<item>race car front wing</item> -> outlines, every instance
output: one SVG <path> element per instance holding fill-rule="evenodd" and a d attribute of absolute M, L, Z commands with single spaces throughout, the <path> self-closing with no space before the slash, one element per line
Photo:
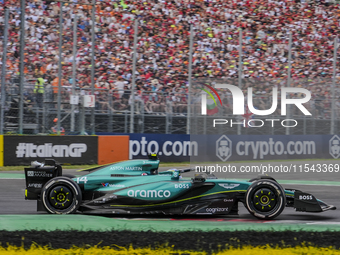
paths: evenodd
<path fill-rule="evenodd" d="M 332 205 L 328 205 L 322 201 L 318 199 L 316 199 L 313 195 L 297 190 L 294 193 L 294 207 L 296 211 L 307 212 L 322 212 L 330 210 L 334 210 L 337 208 L 336 207 Z"/>

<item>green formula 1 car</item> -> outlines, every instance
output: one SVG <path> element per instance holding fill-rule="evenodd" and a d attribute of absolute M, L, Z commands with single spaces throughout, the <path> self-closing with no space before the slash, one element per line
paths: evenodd
<path fill-rule="evenodd" d="M 296 211 L 311 212 L 321 212 L 329 210 L 336 210 L 335 206 L 329 205 L 311 195 L 298 190 L 285 190 L 272 178 L 268 176 L 263 176 L 247 181 L 242 181 L 223 179 L 218 179 L 212 174 L 196 174 L 194 178 L 182 178 L 181 173 L 190 171 L 190 169 L 172 169 L 158 173 L 159 161 L 156 155 L 151 155 L 145 160 L 129 160 L 90 169 L 88 174 L 78 177 L 62 175 L 62 167 L 51 160 L 46 160 L 45 164 L 35 163 L 29 168 L 25 168 L 26 185 L 25 198 L 29 200 L 37 200 L 38 210 L 44 210 L 53 214 L 68 214 L 78 212 L 89 214 L 167 215 L 225 215 L 238 213 L 238 203 L 242 202 L 251 214 L 260 219 L 272 219 L 276 217 L 287 207 L 294 207 Z"/>

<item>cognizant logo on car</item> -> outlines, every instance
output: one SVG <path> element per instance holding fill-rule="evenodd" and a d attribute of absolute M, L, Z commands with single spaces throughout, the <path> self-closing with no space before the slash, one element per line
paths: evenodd
<path fill-rule="evenodd" d="M 157 198 L 157 197 L 161 198 L 166 197 L 166 198 L 171 196 L 171 192 L 168 190 L 128 190 L 127 195 L 130 197 L 145 197 L 150 198 L 148 197 L 153 197 Z"/>
<path fill-rule="evenodd" d="M 221 212 L 227 212 L 228 210 L 227 206 L 226 208 L 222 208 L 218 207 L 216 208 L 206 208 L 206 212 L 212 212 L 210 213 Z"/>

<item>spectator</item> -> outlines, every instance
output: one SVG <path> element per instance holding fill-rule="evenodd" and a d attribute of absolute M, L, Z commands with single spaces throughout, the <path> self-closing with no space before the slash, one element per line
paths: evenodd
<path fill-rule="evenodd" d="M 194 26 L 193 78 L 204 77 L 230 79 L 238 79 L 238 29 L 243 28 L 243 90 L 252 85 L 250 80 L 255 81 L 258 91 L 268 93 L 261 84 L 267 83 L 267 87 L 284 85 L 287 79 L 288 43 L 288 32 L 292 32 L 293 43 L 292 66 L 292 87 L 303 79 L 317 85 L 319 79 L 328 79 L 332 77 L 332 57 L 334 36 L 340 32 L 338 18 L 340 14 L 339 5 L 321 1 L 249 1 L 245 0 L 235 1 L 180 0 L 168 1 L 157 0 L 151 1 L 138 1 L 98 1 L 96 6 L 95 35 L 95 79 L 98 87 L 108 89 L 118 89 L 119 99 L 125 94 L 124 86 L 128 85 L 131 89 L 132 73 L 134 19 L 138 17 L 139 33 L 138 37 L 136 78 L 140 90 L 144 90 L 144 85 L 152 85 L 152 91 L 157 92 L 160 86 L 166 86 L 176 94 L 177 85 L 182 86 L 188 79 L 188 61 L 190 24 Z M 47 73 L 46 80 L 52 80 L 56 100 L 58 80 L 58 40 L 60 3 L 37 0 L 26 0 L 26 29 L 27 44 L 25 48 L 25 77 L 33 77 L 40 72 Z M 63 5 L 63 43 L 62 86 L 66 87 L 72 84 L 72 62 L 76 61 L 78 86 L 82 89 L 90 88 L 91 80 L 91 6 L 78 3 Z M 14 0 L 6 0 L 0 7 L 0 26 L 3 26 L 4 8 L 10 8 L 7 70 L 9 75 L 17 74 L 19 66 L 18 49 L 19 49 L 20 1 Z M 77 55 L 72 57 L 73 39 L 72 23 L 75 14 L 79 16 L 77 35 Z M 176 98 L 176 112 L 185 112 L 186 98 Z M 328 99 L 330 95 L 323 89 L 321 95 Z M 160 99 L 153 97 L 153 101 L 156 105 Z M 3 51 L 3 45 L 0 45 L 0 56 Z M 84 0 L 84 4 L 92 1 Z"/>
<path fill-rule="evenodd" d="M 42 77 L 37 75 L 37 79 L 35 85 L 34 92 L 36 96 L 36 102 L 38 107 L 41 108 L 42 108 L 43 101 L 44 89 L 45 89 L 44 86 L 45 81 L 44 80 Z"/>
<path fill-rule="evenodd" d="M 55 118 L 53 122 L 54 122 L 55 125 L 52 127 L 51 128 L 51 132 L 52 134 L 56 134 L 65 135 L 65 131 L 63 127 L 60 126 L 60 128 L 58 131 L 58 124 L 57 126 L 58 118 Z"/>

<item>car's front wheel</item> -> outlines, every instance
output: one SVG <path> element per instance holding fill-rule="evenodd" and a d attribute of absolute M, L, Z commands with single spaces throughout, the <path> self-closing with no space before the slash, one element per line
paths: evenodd
<path fill-rule="evenodd" d="M 82 194 L 80 189 L 77 183 L 70 179 L 66 177 L 55 177 L 47 182 L 42 189 L 41 194 L 41 199 L 44 207 L 49 213 L 56 214 L 68 214 L 75 213 L 79 207 L 82 199 Z"/>
<path fill-rule="evenodd" d="M 286 202 L 285 194 L 284 190 L 281 185 L 274 181 L 270 180 L 262 179 L 263 180 L 258 180 L 254 182 L 249 187 L 246 193 L 245 201 L 246 207 L 251 214 L 260 219 L 273 219 L 281 214 L 285 206 Z"/>

